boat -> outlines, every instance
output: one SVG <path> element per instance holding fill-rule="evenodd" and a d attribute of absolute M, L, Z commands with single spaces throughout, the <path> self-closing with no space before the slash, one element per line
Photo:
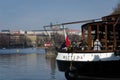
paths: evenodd
<path fill-rule="evenodd" d="M 57 53 L 57 57 L 56 58 L 57 64 L 59 71 L 63 72 L 65 73 L 65 77 L 69 80 L 75 80 L 81 76 L 97 77 L 108 78 L 120 78 L 120 14 L 116 14 L 114 15 L 110 15 L 102 17 L 100 21 L 95 21 L 86 23 L 81 26 L 82 36 L 82 40 L 87 43 L 86 46 L 84 45 L 77 47 L 71 47 L 71 49 L 58 49 Z M 100 45 L 97 44 L 96 46 L 95 41 L 99 41 L 100 43 Z M 71 22 L 74 23 L 79 23 L 77 22 Z M 97 49 L 94 48 L 97 46 Z M 67 24 L 69 24 L 68 22 Z"/>

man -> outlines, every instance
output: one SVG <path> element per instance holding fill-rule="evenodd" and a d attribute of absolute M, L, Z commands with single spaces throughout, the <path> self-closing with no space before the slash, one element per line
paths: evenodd
<path fill-rule="evenodd" d="M 101 44 L 99 40 L 97 38 L 94 43 L 94 50 L 98 50 L 96 51 L 101 50 L 102 45 Z"/>

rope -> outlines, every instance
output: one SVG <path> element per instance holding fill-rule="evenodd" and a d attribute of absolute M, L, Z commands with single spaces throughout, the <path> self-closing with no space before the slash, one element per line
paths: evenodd
<path fill-rule="evenodd" d="M 73 58 L 73 51 L 70 52 L 72 52 L 71 55 L 72 53 L 71 57 L 70 68 L 71 71 L 73 64 L 73 60 L 75 60 L 71 58 Z"/>
<path fill-rule="evenodd" d="M 115 27 L 116 26 L 120 19 L 120 18 L 119 16 L 117 20 L 113 26 Z"/>
<path fill-rule="evenodd" d="M 73 58 L 73 53 L 72 53 L 70 65 L 70 71 L 73 65 L 73 61 L 72 56 Z"/>

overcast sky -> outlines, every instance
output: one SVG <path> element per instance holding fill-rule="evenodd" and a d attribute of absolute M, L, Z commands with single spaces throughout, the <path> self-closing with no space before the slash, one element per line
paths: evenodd
<path fill-rule="evenodd" d="M 0 30 L 6 29 L 13 30 L 43 30 L 43 26 L 48 25 L 51 23 L 55 24 L 57 23 L 61 23 L 75 21 L 87 20 L 92 19 L 101 18 L 102 16 L 106 16 L 112 13 L 114 9 L 120 0 L 0 0 Z M 76 27 L 71 26 L 70 28 L 77 29 L 81 28 L 79 27 L 81 26 L 74 26 Z"/>

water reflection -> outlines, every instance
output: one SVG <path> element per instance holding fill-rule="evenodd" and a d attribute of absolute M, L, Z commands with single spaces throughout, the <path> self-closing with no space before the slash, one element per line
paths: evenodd
<path fill-rule="evenodd" d="M 51 71 L 50 70 L 51 74 L 50 72 L 51 76 L 51 79 L 55 79 L 56 70 L 55 72 L 56 68 L 56 57 L 54 56 L 48 56 L 50 57 L 46 57 L 46 62 L 48 66 L 49 64 L 49 67 Z"/>

